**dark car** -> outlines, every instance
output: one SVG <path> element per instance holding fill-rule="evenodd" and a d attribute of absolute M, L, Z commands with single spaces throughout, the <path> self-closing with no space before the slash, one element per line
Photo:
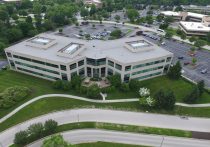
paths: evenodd
<path fill-rule="evenodd" d="M 189 62 L 184 62 L 184 65 L 189 65 L 191 63 Z"/>
<path fill-rule="evenodd" d="M 179 56 L 178 59 L 182 59 L 181 60 L 185 58 L 183 56 Z"/>

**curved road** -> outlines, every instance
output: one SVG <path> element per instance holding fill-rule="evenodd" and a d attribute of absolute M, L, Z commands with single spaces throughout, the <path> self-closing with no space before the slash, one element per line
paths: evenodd
<path fill-rule="evenodd" d="M 122 99 L 108 100 L 96 100 L 83 97 L 76 96 L 72 95 L 62 94 L 45 94 L 47 95 L 42 95 L 34 98 L 28 101 L 15 109 L 11 112 L 5 116 L 1 118 L 0 119 L 0 123 L 1 123 L 25 107 L 30 104 L 41 99 L 52 97 L 61 97 L 74 99 L 79 100 L 90 102 L 97 103 L 110 103 L 127 102 L 132 102 L 139 101 L 139 99 L 137 98 Z M 210 103 L 204 104 L 191 104 L 179 103 L 174 104 L 178 106 L 189 107 L 210 107 Z"/>
<path fill-rule="evenodd" d="M 84 129 L 80 130 L 77 130 L 69 131 L 61 133 L 62 136 L 63 134 L 64 139 L 70 143 L 75 144 L 90 142 L 98 142 L 96 141 L 108 142 L 121 143 L 126 144 L 141 145 L 157 147 L 209 147 L 210 143 L 210 141 L 208 140 L 203 140 L 184 138 L 174 137 L 155 135 L 143 134 L 131 133 L 115 131 L 111 131 L 94 129 Z M 30 147 L 39 147 L 42 145 L 43 139 L 41 139 L 27 146 Z"/>
<path fill-rule="evenodd" d="M 51 113 L 46 115 L 40 116 L 31 120 L 24 122 L 13 127 L 0 133 L 0 144 L 4 146 L 8 146 L 13 142 L 14 136 L 15 133 L 21 130 L 25 130 L 31 124 L 33 124 L 39 122 L 44 122 L 47 120 L 52 119 L 58 122 L 59 125 L 76 122 L 101 122 L 132 125 L 142 126 L 146 126 L 162 128 L 167 128 L 183 130 L 194 131 L 206 132 L 210 132 L 210 119 L 205 118 L 201 118 L 191 117 L 187 119 L 183 119 L 178 116 L 163 115 L 159 114 L 143 113 L 135 112 L 131 112 L 112 110 L 90 109 L 75 109 L 73 110 L 69 110 Z"/>

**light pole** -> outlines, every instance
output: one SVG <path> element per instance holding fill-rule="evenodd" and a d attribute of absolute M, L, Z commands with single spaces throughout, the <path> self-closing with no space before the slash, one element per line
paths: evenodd
<path fill-rule="evenodd" d="M 164 139 L 164 135 L 163 137 L 160 145 L 160 147 L 162 147 Z"/>

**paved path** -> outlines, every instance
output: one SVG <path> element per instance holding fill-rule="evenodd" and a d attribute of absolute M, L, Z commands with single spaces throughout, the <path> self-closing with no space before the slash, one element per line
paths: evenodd
<path fill-rule="evenodd" d="M 113 131 L 94 129 L 85 129 L 81 130 L 77 130 L 69 131 L 61 133 L 66 141 L 70 143 L 75 144 L 90 142 L 98 142 L 96 141 L 108 142 L 121 143 L 126 144 L 141 145 L 157 147 L 209 147 L 210 143 L 210 141 L 208 140 L 202 140 L 185 138 L 173 137 L 157 135 L 142 134 Z M 27 146 L 30 147 L 41 147 L 43 140 L 39 140 L 39 141 L 33 143 Z"/>
<path fill-rule="evenodd" d="M 100 100 L 96 100 L 83 97 L 76 96 L 72 95 L 62 94 L 46 94 L 48 95 L 44 95 L 36 97 L 32 99 L 18 107 L 8 114 L 2 118 L 0 119 L 0 123 L 1 123 L 7 119 L 12 116 L 19 111 L 28 105 L 32 103 L 41 99 L 52 97 L 61 97 L 74 99 L 79 100 L 90 102 L 97 103 L 111 103 L 128 102 L 136 102 L 140 100 L 137 98 L 122 99 L 110 100 L 104 100 L 106 99 Z M 180 103 L 176 103 L 176 105 L 186 107 L 210 107 L 210 103 L 208 104 L 188 104 Z"/>
<path fill-rule="evenodd" d="M 56 112 L 41 116 L 22 123 L 12 127 L 0 133 L 0 142 L 3 146 L 4 147 L 8 146 L 12 143 L 14 138 L 14 134 L 19 131 L 27 129 L 30 125 L 35 123 L 40 122 L 44 123 L 47 120 L 52 119 L 58 122 L 59 125 L 70 123 L 81 122 L 100 122 L 111 123 L 131 125 L 144 126 L 156 127 L 161 128 L 167 128 L 183 130 L 194 131 L 206 132 L 210 132 L 210 119 L 208 118 L 202 118 L 190 117 L 187 119 L 183 119 L 178 116 L 165 115 L 157 114 L 146 113 L 134 112 L 130 112 L 114 110 L 91 109 L 75 109 L 71 110 L 68 110 Z"/>

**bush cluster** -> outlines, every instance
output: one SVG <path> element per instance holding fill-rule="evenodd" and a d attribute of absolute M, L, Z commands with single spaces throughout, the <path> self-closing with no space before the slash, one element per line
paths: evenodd
<path fill-rule="evenodd" d="M 23 146 L 27 144 L 43 137 L 55 133 L 56 129 L 58 125 L 58 123 L 56 121 L 52 120 L 46 120 L 44 124 L 40 123 L 33 124 L 29 126 L 27 130 L 24 130 L 16 133 L 15 136 L 14 140 L 14 144 L 18 145 Z"/>
<path fill-rule="evenodd" d="M 1 93 L 0 94 L 0 108 L 9 108 L 18 102 L 22 100 L 28 96 L 30 94 L 31 90 L 29 88 L 20 86 L 13 86 L 15 87 L 10 87 L 6 89 Z"/>

